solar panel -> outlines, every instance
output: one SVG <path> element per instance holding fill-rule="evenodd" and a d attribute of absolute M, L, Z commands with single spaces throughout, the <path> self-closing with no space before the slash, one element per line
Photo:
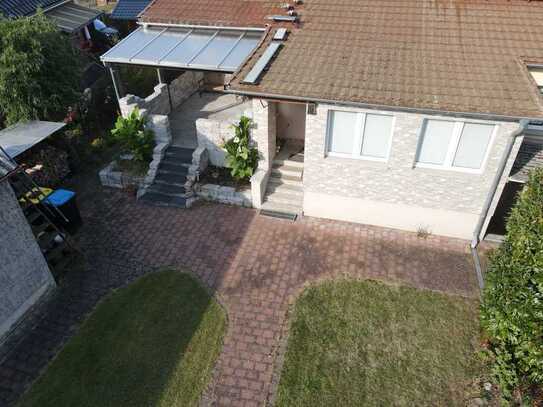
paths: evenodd
<path fill-rule="evenodd" d="M 281 42 L 272 42 L 267 48 L 248 74 L 247 74 L 242 82 L 250 84 L 256 84 L 261 74 L 267 66 L 268 64 L 280 48 L 282 44 Z"/>

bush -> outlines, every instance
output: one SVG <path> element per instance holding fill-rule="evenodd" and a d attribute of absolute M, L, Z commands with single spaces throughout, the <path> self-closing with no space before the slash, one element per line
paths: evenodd
<path fill-rule="evenodd" d="M 150 162 L 152 157 L 154 147 L 155 147 L 154 135 L 152 131 L 145 128 L 146 118 L 140 116 L 139 110 L 136 107 L 127 118 L 119 116 L 111 133 L 112 137 L 120 143 L 123 148 L 134 156 L 134 160 L 142 162 Z"/>
<path fill-rule="evenodd" d="M 251 119 L 245 116 L 242 116 L 238 124 L 233 126 L 235 130 L 235 136 L 226 142 L 224 146 L 226 153 L 226 162 L 230 169 L 232 177 L 237 180 L 249 179 L 253 174 L 258 163 L 258 150 L 250 145 L 250 135 Z"/>
<path fill-rule="evenodd" d="M 13 19 L 0 19 L 0 108 L 5 116 L 5 120 L 8 125 L 19 121 L 35 119 L 56 120 L 63 116 L 68 106 L 77 101 L 79 94 L 79 84 L 81 69 L 80 54 L 71 46 L 70 37 L 61 33 L 52 21 L 39 12 L 36 16 Z"/>
<path fill-rule="evenodd" d="M 491 256 L 486 278 L 486 287 L 484 291 L 481 315 L 483 327 L 489 337 L 489 351 L 493 361 L 493 372 L 499 383 L 505 399 L 510 400 L 514 394 L 521 395 L 524 389 L 543 385 L 543 169 L 538 169 L 531 174 L 528 182 L 520 193 L 507 221 L 505 242 Z"/>

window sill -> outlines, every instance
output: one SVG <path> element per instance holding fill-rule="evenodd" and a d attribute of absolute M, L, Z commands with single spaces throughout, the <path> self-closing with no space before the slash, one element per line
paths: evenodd
<path fill-rule="evenodd" d="M 412 166 L 412 169 L 420 172 L 431 173 L 433 174 L 438 173 L 452 175 L 452 174 L 460 176 L 464 175 L 465 176 L 471 176 L 469 177 L 477 176 L 481 176 L 484 174 L 484 170 L 475 170 L 463 169 L 451 167 L 442 167 L 427 165 L 417 165 Z"/>
<path fill-rule="evenodd" d="M 369 159 L 362 157 L 353 157 L 333 155 L 326 154 L 322 157 L 327 161 L 332 162 L 343 163 L 348 162 L 370 168 L 384 168 L 388 167 L 388 160 Z"/>

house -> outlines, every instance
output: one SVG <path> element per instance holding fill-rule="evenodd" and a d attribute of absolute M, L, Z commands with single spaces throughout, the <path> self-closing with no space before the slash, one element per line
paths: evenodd
<path fill-rule="evenodd" d="M 137 19 L 140 14 L 149 4 L 151 0 L 118 0 L 110 16 L 113 20 L 119 20 L 133 22 L 135 23 Z"/>
<path fill-rule="evenodd" d="M 14 18 L 32 16 L 41 8 L 45 15 L 53 20 L 60 30 L 70 35 L 78 46 L 83 49 L 87 49 L 92 47 L 92 40 L 99 35 L 93 22 L 100 17 L 103 13 L 102 11 L 81 6 L 75 3 L 71 0 L 21 0 L 17 1 L 9 0 L 0 0 L 0 15 L 6 18 Z"/>
<path fill-rule="evenodd" d="M 179 107 L 195 90 L 214 90 L 217 99 L 238 96 L 241 110 L 254 119 L 253 137 L 262 158 L 251 182 L 253 207 L 276 212 L 289 212 L 475 240 L 474 245 L 485 235 L 506 184 L 519 181 L 510 175 L 520 149 L 526 151 L 525 135 L 538 140 L 543 116 L 543 29 L 543 3 L 520 0 L 435 1 L 431 0 L 340 1 L 304 0 L 287 4 L 266 0 L 154 0 L 139 17 L 140 28 L 101 57 L 112 73 L 122 111 L 126 113 L 137 105 L 151 116 L 151 123 L 157 130 L 159 145 L 149 188 L 148 199 L 172 201 L 176 192 L 163 186 L 169 178 L 161 174 L 160 160 L 181 160 L 184 152 L 170 146 L 192 148 L 192 164 L 198 169 L 204 156 L 217 166 L 221 164 L 220 141 L 229 136 L 227 123 L 211 111 L 196 118 L 192 129 L 179 124 Z M 124 94 L 117 66 L 133 64 L 157 67 L 159 82 L 153 94 L 144 99 Z M 177 79 L 164 81 L 165 72 L 177 72 Z"/>

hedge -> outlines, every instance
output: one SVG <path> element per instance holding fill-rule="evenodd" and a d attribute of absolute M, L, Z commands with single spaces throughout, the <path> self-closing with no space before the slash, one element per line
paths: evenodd
<path fill-rule="evenodd" d="M 543 168 L 532 172 L 527 183 L 519 194 L 516 202 L 508 218 L 504 243 L 490 255 L 489 267 L 485 277 L 486 281 L 481 310 L 482 326 L 489 338 L 489 351 L 493 362 L 492 371 L 499 383 L 503 396 L 506 400 L 522 394 L 525 389 L 542 386 L 543 380 Z"/>

